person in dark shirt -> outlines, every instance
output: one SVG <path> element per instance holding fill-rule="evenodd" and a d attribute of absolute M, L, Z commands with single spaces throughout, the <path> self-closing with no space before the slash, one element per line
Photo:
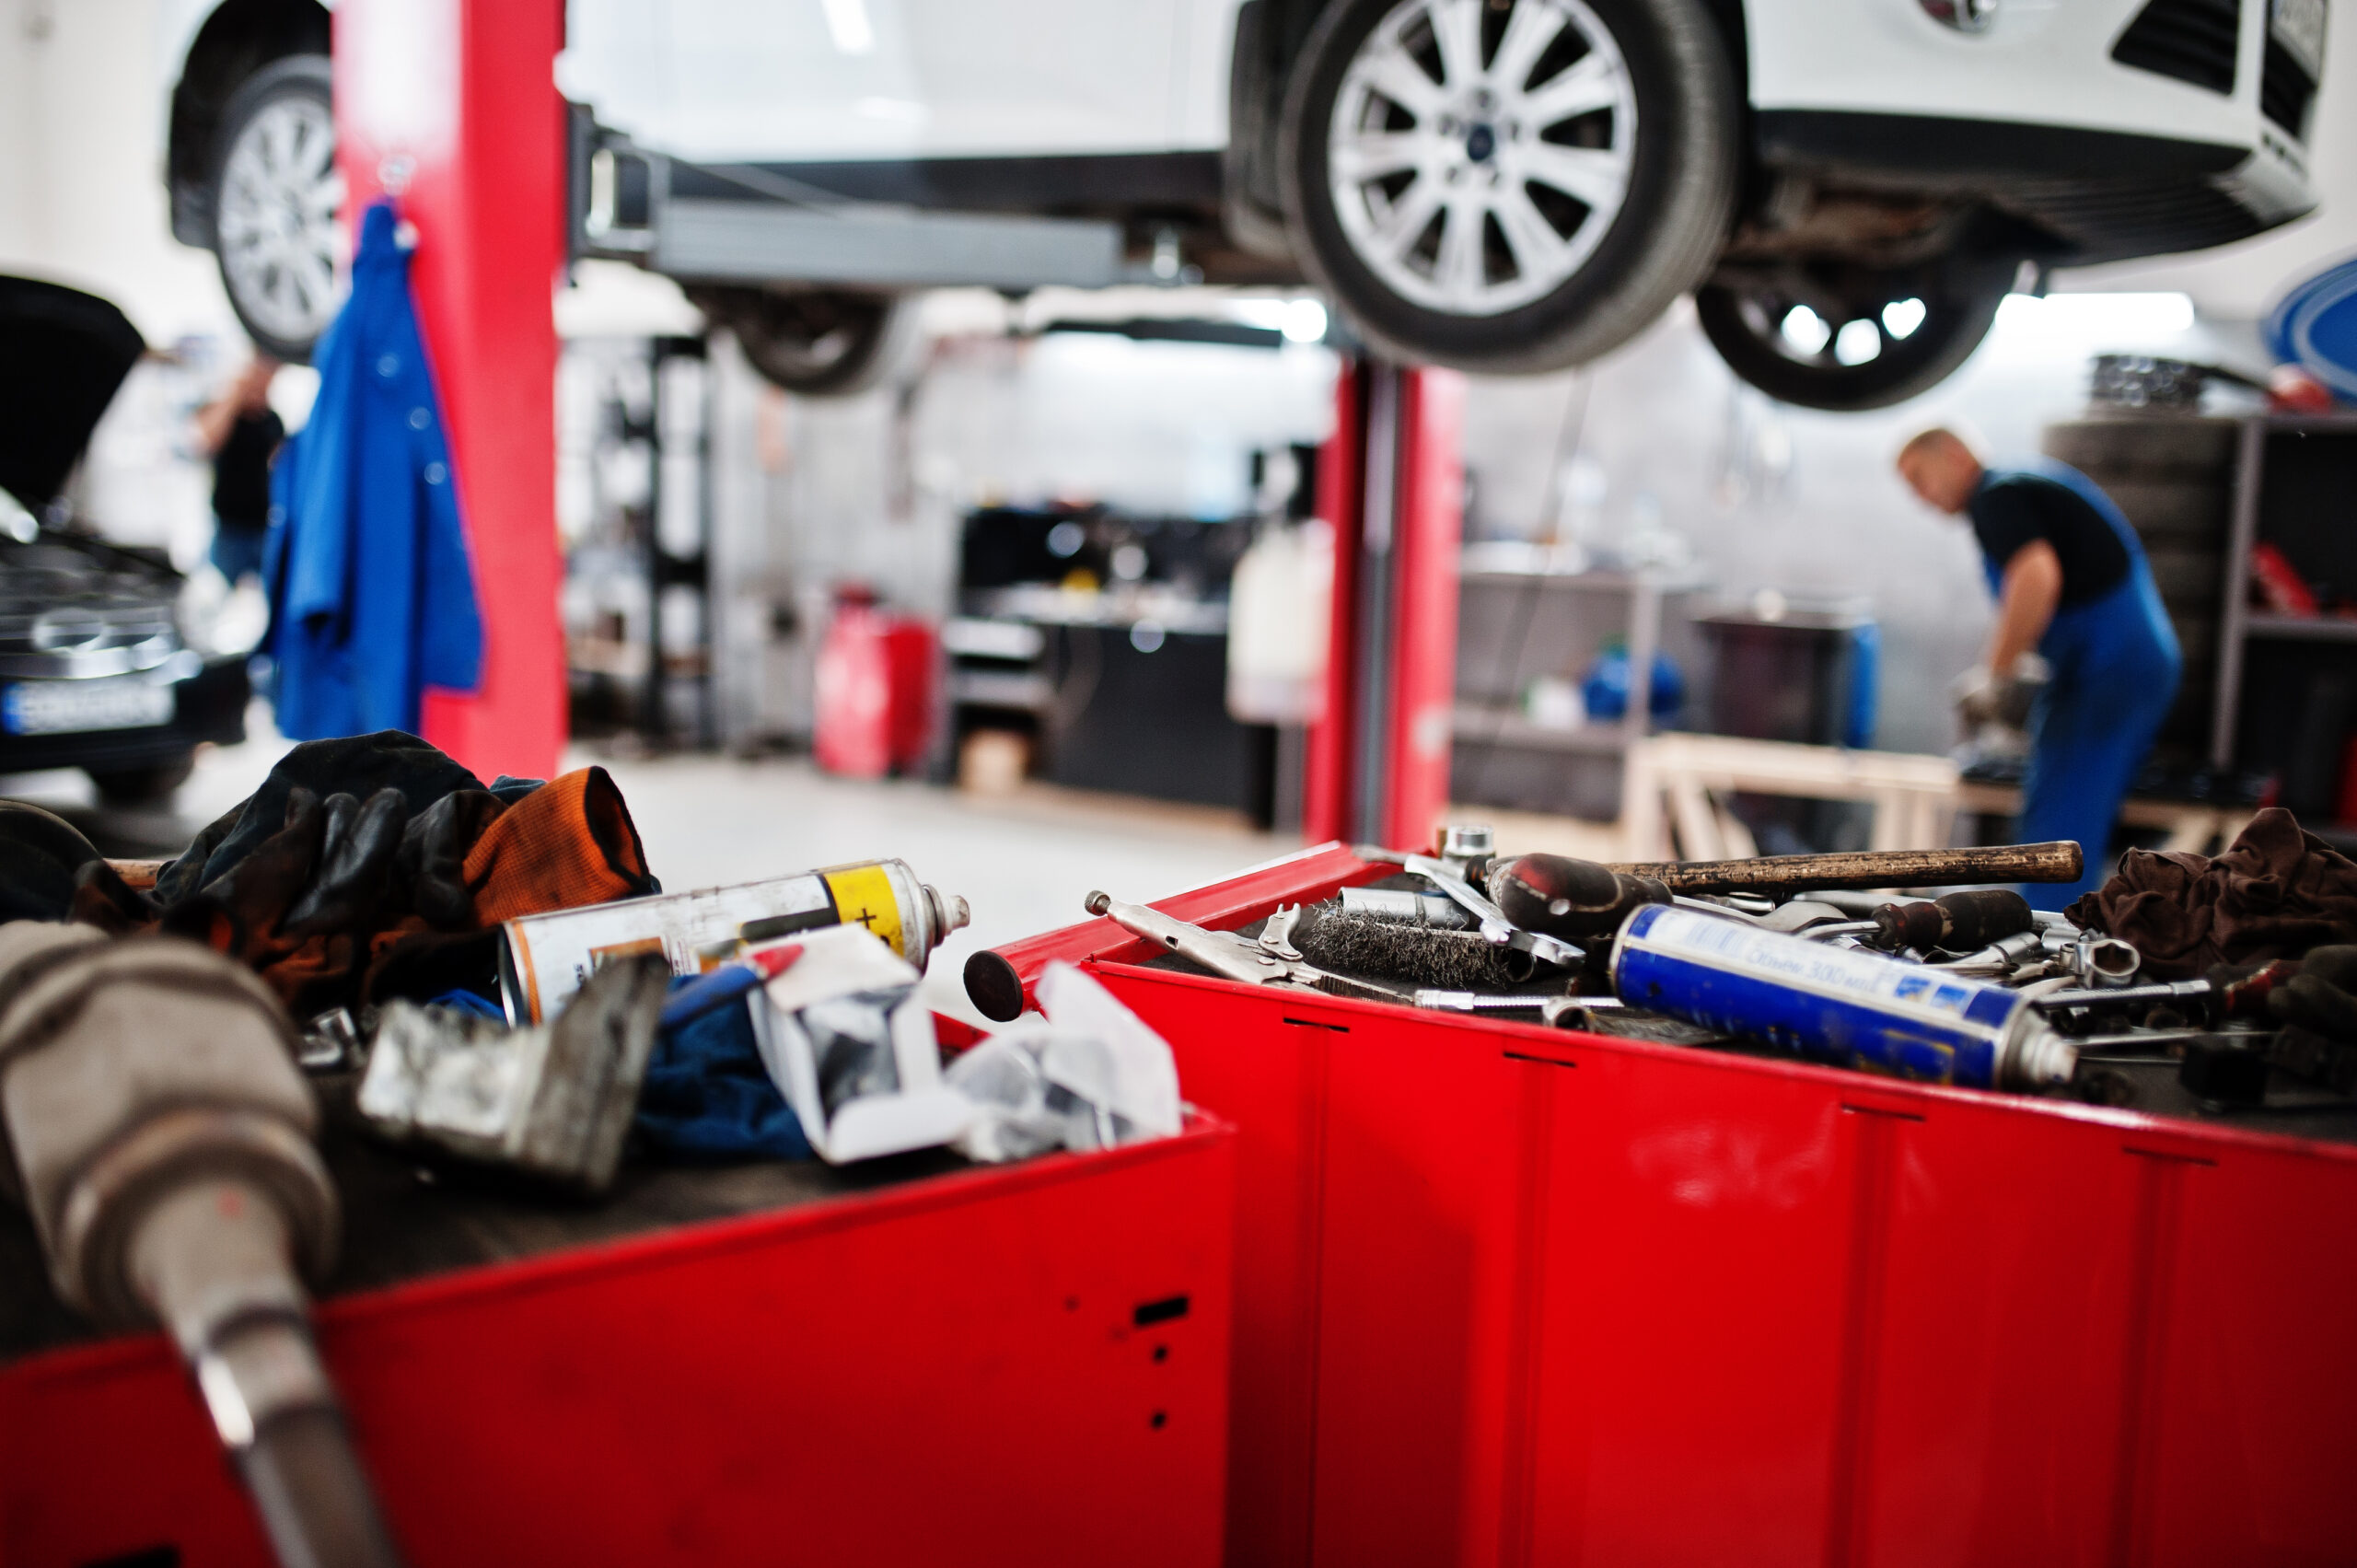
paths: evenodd
<path fill-rule="evenodd" d="M 233 586 L 248 575 L 260 577 L 270 512 L 270 465 L 285 434 L 283 423 L 268 403 L 268 394 L 279 363 L 265 355 L 256 355 L 226 392 L 198 414 L 199 442 L 212 459 L 215 478 L 212 502 L 217 524 L 211 550 L 211 562 Z"/>
<path fill-rule="evenodd" d="M 1997 621 L 1983 662 L 1968 675 L 1958 705 L 1968 725 L 1993 716 L 2000 691 L 2027 653 L 2038 654 L 2051 672 L 2031 712 L 2032 749 L 2018 832 L 2024 842 L 2075 840 L 2085 853 L 2085 874 L 2078 885 L 2026 887 L 2032 906 L 2058 910 L 2107 879 L 2112 825 L 2176 694 L 2181 672 L 2180 651 L 2135 533 L 2117 506 L 2085 476 L 2064 465 L 2042 460 L 2029 468 L 1991 468 L 1954 431 L 1934 427 L 1909 440 L 1898 457 L 1900 474 L 1922 499 L 1938 510 L 1968 518 L 1983 555 L 1984 573 L 1997 602 Z"/>

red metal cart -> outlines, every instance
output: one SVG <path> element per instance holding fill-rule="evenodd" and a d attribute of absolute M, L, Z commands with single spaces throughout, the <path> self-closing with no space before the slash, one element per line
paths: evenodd
<path fill-rule="evenodd" d="M 1081 960 L 1174 1044 L 1188 1096 L 1239 1125 L 1229 1563 L 2233 1564 L 2357 1562 L 2357 1361 L 2346 1350 L 2357 1309 L 2357 1148 L 2049 1100 L 1910 1084 L 1828 1068 L 1410 1010 L 1140 967 L 1154 949 L 1099 920 L 1002 948 L 1028 979 L 1054 956 Z M 1158 906 L 1201 924 L 1231 926 L 1391 872 L 1329 845 Z"/>
<path fill-rule="evenodd" d="M 1151 1564 L 1206 1568 L 1218 1561 L 1225 1463 L 1233 1134 L 1199 1118 L 1179 1137 L 1111 1152 L 939 1174 L 334 1298 L 319 1311 L 321 1343 L 397 1538 L 414 1564 Z M 51 1350 L 0 1367 L 0 1562 L 10 1568 L 266 1564 L 267 1550 L 175 1358 L 158 1335 Z M 730 1205 L 790 1178 L 772 1170 L 666 1173 L 638 1208 Z"/>

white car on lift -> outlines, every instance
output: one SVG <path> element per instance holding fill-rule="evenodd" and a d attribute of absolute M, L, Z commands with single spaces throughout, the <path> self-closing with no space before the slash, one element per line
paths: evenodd
<path fill-rule="evenodd" d="M 2312 209 L 2306 136 L 2323 60 L 2327 0 L 571 0 L 561 84 L 633 149 L 660 155 L 661 177 L 636 199 L 1082 220 L 1115 225 L 1127 253 L 1211 283 L 1321 286 L 1367 343 L 1396 357 L 1493 372 L 1541 371 L 1586 361 L 1627 340 L 1690 290 L 1710 339 L 1738 375 L 1782 400 L 1832 410 L 1882 406 L 1933 386 L 1971 354 L 2005 292 L 2031 270 L 2197 249 L 2248 237 Z M 310 90 L 266 62 L 244 87 L 186 75 L 174 99 L 174 180 L 218 172 L 174 196 L 184 238 L 215 237 L 240 314 L 263 327 L 317 248 L 289 236 L 330 194 L 303 141 L 253 131 L 269 104 L 287 104 L 290 129 Z M 811 266 L 738 246 L 737 275 L 680 271 L 693 296 L 782 385 L 821 392 L 861 385 L 893 336 L 892 269 L 864 272 L 853 246 L 815 277 Z M 284 38 L 317 0 L 224 0 L 194 39 L 267 12 Z M 288 184 L 248 226 L 246 172 Z M 666 271 L 661 244 L 614 249 Z M 958 244 L 945 227 L 940 269 L 955 273 Z"/>

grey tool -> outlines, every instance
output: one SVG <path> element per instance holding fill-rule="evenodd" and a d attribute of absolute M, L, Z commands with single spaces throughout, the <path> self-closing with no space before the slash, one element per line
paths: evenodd
<path fill-rule="evenodd" d="M 1518 928 L 1509 922 L 1498 907 L 1445 863 L 1425 856 L 1407 854 L 1374 846 L 1360 846 L 1354 851 L 1362 860 L 1397 865 L 1412 875 L 1426 878 L 1475 917 L 1477 932 L 1491 945 L 1511 947 L 1538 960 L 1567 969 L 1585 964 L 1585 950 L 1559 940 Z"/>
<path fill-rule="evenodd" d="M 1087 912 L 1110 919 L 1132 934 L 1155 942 L 1222 977 L 1257 985 L 1288 985 L 1341 995 L 1399 1002 L 1399 994 L 1384 987 L 1320 970 L 1295 957 L 1288 958 L 1257 940 L 1231 932 L 1211 930 L 1177 919 L 1149 906 L 1117 901 L 1100 890 L 1094 890 L 1084 900 Z"/>
<path fill-rule="evenodd" d="M 1291 941 L 1292 932 L 1302 915 L 1302 906 L 1295 904 L 1279 906 L 1264 923 L 1263 929 L 1257 940 L 1261 948 L 1283 960 L 1300 961 L 1303 956 Z"/>
<path fill-rule="evenodd" d="M 2217 988 L 2204 979 L 2112 988 L 2061 990 L 2033 997 L 2030 1005 L 2042 1010 L 2065 1010 L 2093 1006 L 2119 1007 L 2153 1004 L 2177 1003 L 2198 1004 L 2206 1010 L 2218 1000 Z"/>
<path fill-rule="evenodd" d="M 1619 1010 L 1624 1005 L 1618 998 L 1547 995 L 1488 994 L 1468 992 L 1424 989 L 1413 993 L 1412 1003 L 1420 1008 L 1465 1014 L 1537 1012 L 1545 1028 L 1578 1028 L 1595 1012 Z"/>

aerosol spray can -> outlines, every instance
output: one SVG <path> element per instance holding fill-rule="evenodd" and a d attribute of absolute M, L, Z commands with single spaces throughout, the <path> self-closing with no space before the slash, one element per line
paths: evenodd
<path fill-rule="evenodd" d="M 1830 1052 L 1915 1080 L 1978 1086 L 2024 1088 L 2069 1081 L 2076 1063 L 2075 1046 L 2050 1029 L 2020 993 L 1866 952 L 1832 947 L 1684 908 L 1652 904 L 1634 911 L 1621 928 L 1610 965 L 1616 991 L 1624 1003 L 1790 1049 Z"/>
<path fill-rule="evenodd" d="M 768 941 L 803 930 L 859 923 L 922 970 L 935 947 L 970 918 L 965 899 L 927 887 L 900 859 L 887 859 L 842 865 L 734 887 L 642 898 L 511 920 L 503 924 L 499 960 L 503 1001 L 511 1023 L 537 1023 L 554 1014 L 602 961 L 633 953 L 660 953 L 677 974 L 694 974 L 726 957 L 738 942 Z"/>

